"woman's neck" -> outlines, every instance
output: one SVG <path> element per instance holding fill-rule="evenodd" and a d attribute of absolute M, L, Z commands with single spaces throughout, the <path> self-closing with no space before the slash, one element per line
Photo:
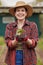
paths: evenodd
<path fill-rule="evenodd" d="M 20 20 L 16 21 L 18 22 L 18 28 L 21 29 L 23 27 L 25 20 L 24 18 L 24 20 Z"/>
<path fill-rule="evenodd" d="M 20 24 L 24 24 L 25 20 L 24 18 L 23 20 L 19 20 L 17 21 L 19 25 Z"/>

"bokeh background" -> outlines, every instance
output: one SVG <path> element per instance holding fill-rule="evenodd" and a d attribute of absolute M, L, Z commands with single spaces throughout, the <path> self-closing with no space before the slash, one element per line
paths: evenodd
<path fill-rule="evenodd" d="M 10 14 L 9 13 L 9 9 L 10 7 L 14 7 L 14 6 L 17 1 L 21 1 L 19 0 L 0 0 L 0 65 L 7 65 L 4 63 L 4 59 L 6 54 L 6 46 L 4 38 L 6 26 L 8 23 L 15 22 L 15 17 L 14 17 Z M 37 65 L 43 65 L 43 0 L 22 0 L 24 1 L 33 7 L 33 15 L 31 17 L 27 18 L 28 20 L 33 21 L 37 24 L 39 36 L 39 39 L 37 47 L 35 48 L 36 50 L 37 57 L 38 61 L 37 59 Z"/>

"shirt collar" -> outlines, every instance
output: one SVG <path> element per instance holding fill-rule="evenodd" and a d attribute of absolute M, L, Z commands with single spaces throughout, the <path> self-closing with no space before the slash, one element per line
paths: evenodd
<path fill-rule="evenodd" d="M 27 19 L 24 23 L 24 25 L 30 25 L 30 23 Z"/>
<path fill-rule="evenodd" d="M 27 20 L 25 20 L 24 25 L 25 26 L 26 25 L 30 25 L 29 21 Z M 15 21 L 13 25 L 15 28 L 17 25 L 17 21 Z"/>

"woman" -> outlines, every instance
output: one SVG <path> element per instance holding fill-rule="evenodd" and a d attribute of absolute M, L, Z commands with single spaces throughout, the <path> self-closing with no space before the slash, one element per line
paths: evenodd
<path fill-rule="evenodd" d="M 16 21 L 14 23 L 11 23 L 6 26 L 6 31 L 5 31 L 5 40 L 8 48 L 8 52 L 6 57 L 6 63 L 7 63 L 7 65 L 36 65 L 37 64 L 37 58 L 36 58 L 35 48 L 37 44 L 37 41 L 38 41 L 38 29 L 37 29 L 37 25 L 34 22 L 30 22 L 28 20 L 26 20 L 27 17 L 30 17 L 32 15 L 33 11 L 32 7 L 26 4 L 25 2 L 22 1 L 19 1 L 16 4 L 14 8 L 11 8 L 9 9 L 10 14 L 11 14 L 16 17 Z M 20 32 L 20 31 L 22 31 Z M 23 32 L 21 33 L 21 32 Z"/>

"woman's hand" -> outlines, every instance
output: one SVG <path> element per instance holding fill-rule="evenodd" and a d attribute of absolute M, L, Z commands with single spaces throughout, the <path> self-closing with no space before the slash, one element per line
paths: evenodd
<path fill-rule="evenodd" d="M 17 45 L 18 41 L 17 42 L 16 37 L 13 41 L 12 39 L 12 45 L 15 46 Z"/>
<path fill-rule="evenodd" d="M 20 42 L 25 41 L 27 41 L 28 38 L 26 34 L 20 34 L 22 35 L 17 35 L 16 38 L 16 40 Z"/>
<path fill-rule="evenodd" d="M 31 39 L 27 39 L 27 41 L 26 41 L 28 45 L 32 45 L 32 40 Z"/>
<path fill-rule="evenodd" d="M 21 35 L 16 35 L 16 40 L 19 42 L 23 41 L 22 40 Z"/>

